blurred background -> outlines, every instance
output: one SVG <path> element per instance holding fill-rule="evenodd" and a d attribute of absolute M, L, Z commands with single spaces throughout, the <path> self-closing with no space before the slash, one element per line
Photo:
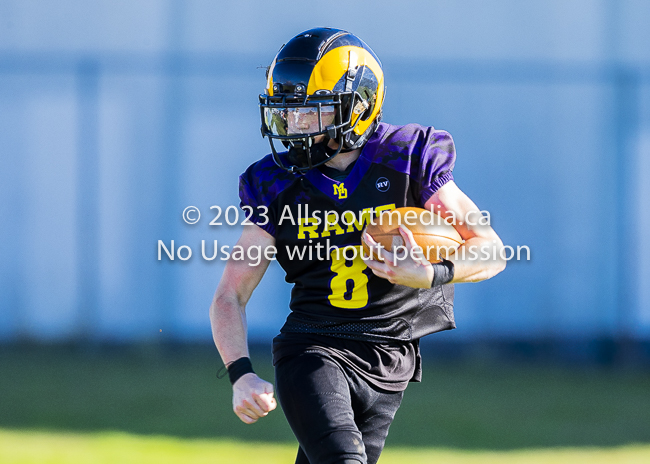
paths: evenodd
<path fill-rule="evenodd" d="M 362 37 L 382 60 L 388 87 L 383 120 L 396 125 L 414 122 L 450 131 L 457 146 L 456 182 L 491 218 L 505 245 L 530 247 L 531 261 L 511 261 L 504 273 L 485 283 L 456 286 L 456 330 L 424 339 L 425 362 L 437 367 L 423 385 L 413 385 L 414 397 L 427 398 L 436 387 L 459 391 L 458 379 L 477 388 L 451 405 L 433 440 L 419 440 L 396 422 L 396 445 L 497 448 L 650 443 L 650 380 L 650 246 L 645 239 L 650 225 L 650 2 L 643 0 L 449 1 L 301 2 L 141 0 L 137 1 L 0 1 L 0 370 L 0 427 L 75 430 L 117 430 L 185 436 L 253 436 L 229 414 L 229 385 L 221 385 L 219 429 L 202 393 L 189 394 L 179 369 L 195 365 L 196 382 L 209 393 L 219 361 L 212 344 L 207 311 L 224 263 L 201 259 L 201 240 L 233 245 L 241 230 L 235 226 L 209 226 L 214 206 L 238 205 L 238 174 L 268 152 L 268 142 L 260 137 L 257 98 L 264 85 L 264 70 L 282 44 L 303 30 L 322 25 L 346 29 Z M 278 265 L 273 264 L 248 305 L 250 337 L 267 374 L 270 342 L 288 314 L 289 288 Z M 152 409 L 141 398 L 184 395 L 205 423 L 187 417 L 187 428 L 178 425 L 180 412 L 142 424 L 123 420 L 124 404 L 140 404 L 145 417 Z M 96 379 L 93 369 L 121 380 L 109 389 L 124 391 L 103 416 L 92 408 L 102 404 L 80 378 Z M 158 240 L 193 248 L 189 261 L 157 260 Z M 547 397 L 546 412 L 535 421 L 529 409 L 531 395 L 557 387 L 557 397 Z M 291 433 L 279 414 L 277 426 L 254 438 L 291 442 Z M 150 381 L 136 365 L 158 369 L 160 391 L 137 390 Z M 517 413 L 504 419 L 510 433 L 490 435 L 496 417 L 510 408 Z M 184 224 L 180 213 L 191 204 L 203 213 L 198 225 Z M 576 394 L 562 407 L 556 400 L 572 390 Z M 60 409 L 44 413 L 36 398 Z M 459 408 L 468 411 L 467 424 L 457 422 Z M 42 382 L 44 370 L 61 381 Z M 91 395 L 83 408 L 76 403 L 82 394 Z M 566 416 L 579 398 L 588 402 Z M 490 387 L 481 383 L 501 371 Z M 174 394 L 163 385 L 179 381 Z M 497 399 L 507 386 L 513 393 Z"/>

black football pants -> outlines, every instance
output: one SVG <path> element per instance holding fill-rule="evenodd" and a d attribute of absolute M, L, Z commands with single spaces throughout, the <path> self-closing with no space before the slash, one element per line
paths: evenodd
<path fill-rule="evenodd" d="M 289 423 L 300 445 L 295 464 L 375 464 L 379 459 L 390 425 L 401 402 L 403 392 L 389 392 L 377 389 L 369 384 L 352 370 L 323 353 L 309 352 L 294 356 L 285 357 L 275 366 L 276 394 Z"/>

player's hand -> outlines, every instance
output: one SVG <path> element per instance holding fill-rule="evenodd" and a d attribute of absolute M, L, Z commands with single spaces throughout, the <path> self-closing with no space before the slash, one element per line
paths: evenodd
<path fill-rule="evenodd" d="M 399 229 L 401 237 L 394 237 L 391 249 L 395 252 L 390 252 L 382 247 L 380 253 L 383 262 L 372 259 L 364 259 L 365 264 L 379 277 L 383 278 L 394 284 L 403 285 L 416 288 L 430 288 L 433 280 L 433 267 L 426 259 L 422 250 L 416 243 L 411 230 L 400 224 Z M 364 232 L 361 239 L 372 249 L 379 250 L 379 246 L 368 233 Z M 396 250 L 397 246 L 403 248 Z"/>
<path fill-rule="evenodd" d="M 247 373 L 238 379 L 233 386 L 233 409 L 235 413 L 244 423 L 249 424 L 256 422 L 259 418 L 263 417 L 276 408 L 277 404 L 273 394 L 273 385 L 263 380 L 253 373 Z"/>

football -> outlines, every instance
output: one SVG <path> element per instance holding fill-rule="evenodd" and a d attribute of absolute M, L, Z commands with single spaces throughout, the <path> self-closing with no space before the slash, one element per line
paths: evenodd
<path fill-rule="evenodd" d="M 425 256 L 429 262 L 436 263 L 453 254 L 463 241 L 461 237 L 454 227 L 437 214 L 425 209 L 414 207 L 403 207 L 383 212 L 378 218 L 374 218 L 374 223 L 369 223 L 365 229 L 374 240 L 388 251 L 392 251 L 393 237 L 401 237 L 399 230 L 399 224 L 403 225 L 411 231 L 417 244 L 421 247 Z M 375 259 L 383 261 L 374 247 L 372 251 L 362 240 L 364 253 L 367 257 L 371 251 Z"/>

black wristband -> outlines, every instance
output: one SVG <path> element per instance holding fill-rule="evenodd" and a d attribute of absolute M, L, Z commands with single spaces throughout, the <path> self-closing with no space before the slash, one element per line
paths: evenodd
<path fill-rule="evenodd" d="M 441 262 L 432 264 L 434 272 L 434 275 L 432 283 L 432 287 L 449 283 L 453 280 L 455 270 L 453 262 L 443 259 Z"/>
<path fill-rule="evenodd" d="M 250 359 L 251 358 L 246 357 L 242 357 L 227 365 L 227 368 L 230 382 L 234 385 L 234 384 L 239 378 L 248 373 L 254 373 Z"/>

